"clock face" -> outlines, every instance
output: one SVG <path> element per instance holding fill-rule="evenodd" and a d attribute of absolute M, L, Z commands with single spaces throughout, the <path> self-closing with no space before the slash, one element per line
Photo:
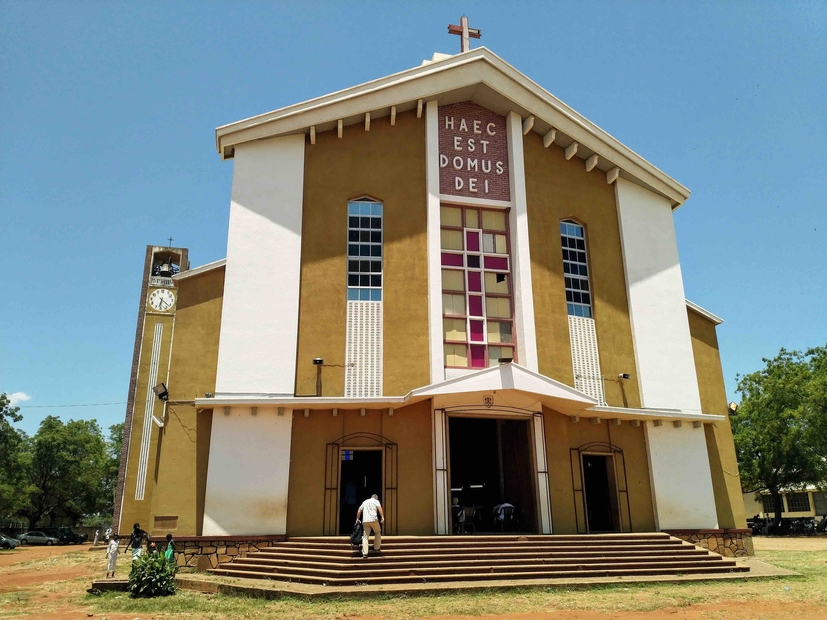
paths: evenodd
<path fill-rule="evenodd" d="M 164 289 L 157 289 L 152 292 L 149 297 L 149 303 L 152 308 L 158 311 L 167 311 L 171 309 L 175 301 L 175 296 L 170 290 Z"/>

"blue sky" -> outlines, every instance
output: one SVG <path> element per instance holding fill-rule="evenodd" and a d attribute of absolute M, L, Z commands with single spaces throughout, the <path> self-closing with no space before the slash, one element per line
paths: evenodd
<path fill-rule="evenodd" d="M 0 223 L 5 294 L 0 309 L 0 391 L 25 395 L 22 429 L 33 433 L 45 415 L 98 419 L 104 428 L 123 419 L 124 405 L 50 409 L 44 405 L 125 402 L 127 393 L 144 246 L 174 236 L 175 244 L 188 247 L 193 266 L 221 258 L 225 255 L 232 162 L 222 162 L 214 149 L 214 127 L 415 66 L 436 51 L 455 53 L 460 43 L 445 31 L 464 11 L 483 33 L 483 44 L 690 189 L 693 196 L 675 215 L 687 297 L 726 319 L 718 330 L 729 396 L 734 397 L 735 374 L 753 371 L 782 347 L 801 348 L 827 343 L 827 155 L 827 5 L 823 2 L 420 2 L 416 3 L 136 2 L 43 2 L 6 0 L 0 4 Z"/>

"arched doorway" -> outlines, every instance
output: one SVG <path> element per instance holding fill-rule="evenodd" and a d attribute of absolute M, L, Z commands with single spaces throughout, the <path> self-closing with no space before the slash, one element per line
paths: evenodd
<path fill-rule="evenodd" d="M 612 444 L 604 442 L 592 442 L 570 449 L 573 494 L 578 533 L 619 532 L 632 532 L 630 505 L 628 494 L 625 460 L 622 449 Z"/>
<path fill-rule="evenodd" d="M 350 532 L 358 505 L 372 493 L 379 495 L 385 514 L 384 534 L 392 535 L 397 533 L 398 496 L 397 491 L 398 469 L 398 445 L 383 436 L 366 432 L 354 432 L 326 445 L 324 513 L 324 535 L 335 535 Z"/>

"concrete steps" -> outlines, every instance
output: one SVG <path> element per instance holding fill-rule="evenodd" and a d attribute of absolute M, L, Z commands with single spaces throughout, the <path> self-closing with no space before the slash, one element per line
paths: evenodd
<path fill-rule="evenodd" d="M 516 536 L 385 537 L 382 542 L 382 553 L 363 559 L 359 549 L 351 547 L 346 537 L 317 537 L 293 538 L 244 557 L 237 557 L 209 572 L 221 576 L 266 579 L 334 586 L 499 580 L 664 575 L 715 574 L 746 571 L 746 567 L 663 533 L 565 536 Z"/>

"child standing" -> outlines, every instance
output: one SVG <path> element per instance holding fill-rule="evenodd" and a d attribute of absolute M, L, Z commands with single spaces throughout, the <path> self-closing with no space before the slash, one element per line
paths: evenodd
<path fill-rule="evenodd" d="M 116 564 L 119 546 L 119 543 L 116 536 L 111 536 L 107 549 L 107 569 L 106 578 L 114 578 L 115 574 Z"/>

